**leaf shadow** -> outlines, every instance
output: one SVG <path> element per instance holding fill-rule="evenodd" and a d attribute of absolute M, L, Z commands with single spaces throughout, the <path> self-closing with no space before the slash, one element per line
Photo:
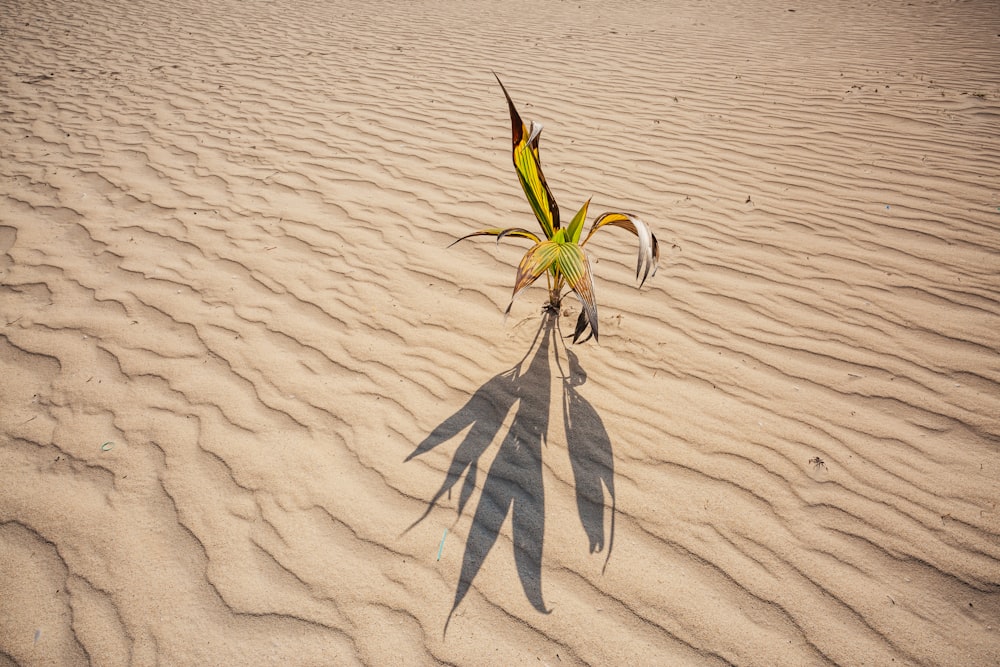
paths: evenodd
<path fill-rule="evenodd" d="M 466 432 L 455 451 L 447 474 L 422 515 L 407 528 L 407 532 L 426 518 L 443 497 L 462 481 L 455 521 L 462 515 L 476 487 L 480 459 L 499 434 L 511 410 L 515 412 L 486 476 L 467 540 L 455 596 L 443 631 L 466 595 L 496 541 L 507 516 L 511 515 L 515 563 L 524 594 L 538 612 L 549 614 L 542 595 L 541 578 L 545 517 L 542 465 L 542 445 L 547 443 L 552 382 L 550 349 L 555 349 L 555 360 L 562 379 L 564 423 L 576 492 L 577 509 L 592 553 L 604 549 L 604 489 L 608 493 L 611 509 L 610 532 L 604 568 L 609 560 L 613 542 L 615 505 L 613 451 L 609 436 L 597 411 L 577 390 L 587 379 L 576 355 L 564 345 L 569 373 L 564 373 L 558 350 L 561 339 L 557 314 L 546 310 L 528 352 L 517 364 L 484 383 L 463 406 L 435 428 L 407 458 L 406 462 Z"/>
<path fill-rule="evenodd" d="M 587 374 L 580 364 L 577 356 L 570 348 L 565 347 L 570 372 L 562 373 L 564 425 L 568 451 L 573 472 L 578 514 L 589 541 L 590 553 L 601 552 L 604 547 L 604 525 L 605 489 L 610 503 L 610 520 L 607 549 L 602 574 L 606 569 L 612 552 L 615 528 L 616 502 L 614 482 L 614 457 L 612 443 L 602 420 L 593 405 L 580 394 L 577 388 L 586 382 Z"/>

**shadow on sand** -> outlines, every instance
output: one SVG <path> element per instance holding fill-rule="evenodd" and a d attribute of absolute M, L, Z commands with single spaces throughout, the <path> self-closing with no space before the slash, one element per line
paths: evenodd
<path fill-rule="evenodd" d="M 551 398 L 551 359 L 553 355 L 561 379 L 564 425 L 575 485 L 578 514 L 588 539 L 591 553 L 604 550 L 605 487 L 609 495 L 611 517 L 605 568 L 613 545 L 615 505 L 613 454 L 610 439 L 596 410 L 576 389 L 587 380 L 575 354 L 562 344 L 569 368 L 564 370 L 558 353 L 561 342 L 557 315 L 546 311 L 528 353 L 514 367 L 491 378 L 458 410 L 431 432 L 405 460 L 410 460 L 468 431 L 453 455 L 449 471 L 425 511 L 409 528 L 416 526 L 427 517 L 439 501 L 463 479 L 456 513 L 460 518 L 476 486 L 481 457 L 496 438 L 512 409 L 517 409 L 488 471 L 466 544 L 460 577 L 445 629 L 464 598 L 497 539 L 506 517 L 511 514 L 515 563 L 525 595 L 538 612 L 549 613 L 542 596 L 541 573 L 545 517 L 542 465 L 542 446 L 547 439 Z"/>

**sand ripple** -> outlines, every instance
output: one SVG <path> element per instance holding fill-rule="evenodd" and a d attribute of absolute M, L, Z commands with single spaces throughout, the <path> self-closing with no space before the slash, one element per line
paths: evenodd
<path fill-rule="evenodd" d="M 9 2 L 0 20 L 0 583 L 0 662 L 7 664 L 859 664 L 994 665 L 1000 662 L 1000 83 L 1000 16 L 992 2 L 793 5 L 769 3 L 536 3 L 148 2 Z M 500 73 L 524 115 L 546 123 L 542 156 L 553 192 L 567 213 L 593 195 L 593 210 L 634 210 L 655 226 L 665 253 L 659 274 L 642 291 L 634 289 L 632 238 L 614 231 L 594 240 L 602 345 L 564 346 L 575 312 L 551 323 L 537 313 L 544 291 L 533 287 L 502 320 L 520 248 L 476 240 L 445 250 L 454 237 L 483 226 L 532 224 L 510 166 L 506 107 L 490 70 Z"/>

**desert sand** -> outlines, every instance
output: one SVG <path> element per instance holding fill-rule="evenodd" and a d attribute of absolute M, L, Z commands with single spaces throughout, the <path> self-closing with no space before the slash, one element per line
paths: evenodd
<path fill-rule="evenodd" d="M 0 12 L 0 657 L 2 665 L 997 665 L 1000 660 L 1000 10 L 993 0 L 852 2 L 441 2 L 12 0 Z M 541 162 L 565 221 L 591 196 L 591 212 L 632 210 L 654 227 L 662 249 L 658 274 L 637 290 L 634 237 L 612 228 L 590 242 L 601 340 L 568 346 L 579 303 L 554 320 L 543 316 L 544 284 L 528 288 L 504 319 L 524 239 L 450 241 L 482 227 L 537 227 L 511 166 L 509 113 L 492 71 L 500 75 L 524 117 L 542 122 Z"/>

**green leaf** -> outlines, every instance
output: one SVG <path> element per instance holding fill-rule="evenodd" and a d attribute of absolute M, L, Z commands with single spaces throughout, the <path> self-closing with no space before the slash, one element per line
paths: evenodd
<path fill-rule="evenodd" d="M 518 113 L 511 98 L 499 77 L 494 73 L 502 89 L 508 103 L 512 126 L 513 162 L 527 199 L 544 233 L 545 237 L 551 239 L 555 230 L 560 229 L 559 209 L 542 173 L 539 152 L 539 143 L 542 125 L 534 121 L 524 122 Z"/>
<path fill-rule="evenodd" d="M 579 241 L 591 199 L 588 199 L 574 217 L 567 229 L 567 239 L 573 243 L 579 243 Z"/>

